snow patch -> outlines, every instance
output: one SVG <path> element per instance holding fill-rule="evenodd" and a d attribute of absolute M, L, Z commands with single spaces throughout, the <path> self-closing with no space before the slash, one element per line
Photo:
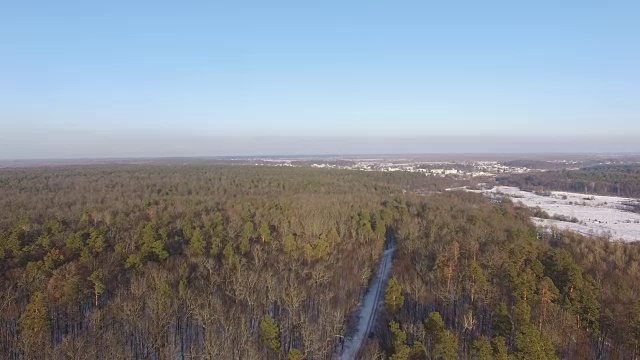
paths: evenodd
<path fill-rule="evenodd" d="M 640 241 L 640 214 L 630 212 L 634 207 L 638 208 L 640 204 L 638 199 L 609 196 L 589 195 L 566 192 L 554 191 L 541 195 L 529 192 L 523 191 L 516 187 L 497 186 L 489 190 L 466 190 L 481 193 L 494 197 L 498 195 L 509 196 L 514 203 L 521 203 L 528 207 L 539 207 L 552 217 L 556 215 L 577 219 L 578 223 L 547 219 L 533 219 L 536 224 L 545 227 L 555 227 L 562 229 L 571 230 L 585 235 L 608 236 L 613 240 L 634 241 Z"/>

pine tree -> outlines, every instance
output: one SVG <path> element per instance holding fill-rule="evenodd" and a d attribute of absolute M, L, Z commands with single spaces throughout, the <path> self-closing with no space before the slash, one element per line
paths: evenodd
<path fill-rule="evenodd" d="M 266 222 L 262 222 L 260 225 L 259 232 L 261 240 L 264 243 L 270 243 L 272 240 L 271 230 L 270 230 L 269 226 Z"/>
<path fill-rule="evenodd" d="M 221 238 L 214 236 L 211 241 L 210 253 L 211 257 L 217 257 L 219 254 L 221 250 L 222 245 Z"/>
<path fill-rule="evenodd" d="M 557 359 L 553 345 L 550 340 L 543 335 L 540 331 L 530 324 L 527 324 L 521 328 L 515 338 L 515 352 L 514 354 L 517 359 L 528 359 L 553 360 Z"/>
<path fill-rule="evenodd" d="M 331 252 L 331 248 L 329 244 L 325 239 L 322 238 L 317 241 L 313 250 L 313 257 L 316 259 L 323 259 L 329 256 L 330 252 Z"/>
<path fill-rule="evenodd" d="M 425 324 L 425 329 L 430 337 L 435 338 L 442 332 L 445 330 L 444 322 L 439 312 L 431 312 Z"/>
<path fill-rule="evenodd" d="M 377 220 L 375 224 L 375 237 L 379 240 L 384 240 L 386 235 L 386 227 L 384 223 L 380 220 Z"/>
<path fill-rule="evenodd" d="M 248 253 L 251 249 L 250 241 L 249 238 L 242 238 L 238 246 L 239 253 L 243 255 Z"/>
<path fill-rule="evenodd" d="M 503 337 L 504 338 L 509 338 L 513 330 L 513 324 L 505 303 L 501 303 L 498 308 L 497 312 L 493 314 L 493 319 L 492 328 L 494 335 Z"/>
<path fill-rule="evenodd" d="M 82 234 L 81 232 L 77 232 L 72 234 L 66 239 L 65 244 L 66 248 L 70 250 L 71 252 L 75 253 L 79 253 L 82 249 L 84 245 L 82 238 Z"/>
<path fill-rule="evenodd" d="M 341 241 L 340 237 L 335 227 L 332 227 L 327 236 L 327 240 L 332 246 L 335 245 Z"/>
<path fill-rule="evenodd" d="M 149 223 L 143 227 L 141 233 L 141 240 L 142 244 L 140 250 L 141 255 L 141 259 L 144 263 L 149 260 L 156 260 L 163 261 L 169 257 L 169 253 L 165 250 L 163 241 L 159 235 L 153 223 Z"/>
<path fill-rule="evenodd" d="M 406 332 L 402 331 L 398 322 L 392 321 L 390 324 L 390 330 L 392 334 L 393 349 L 394 351 L 393 355 L 391 356 L 391 360 L 407 360 L 410 354 L 410 347 L 406 344 L 407 340 L 407 336 Z"/>
<path fill-rule="evenodd" d="M 96 229 L 92 229 L 87 245 L 89 246 L 91 250 L 94 254 L 98 254 L 104 251 L 105 245 L 104 234 L 103 236 L 102 232 Z"/>
<path fill-rule="evenodd" d="M 510 358 L 508 354 L 508 350 L 506 345 L 506 341 L 504 337 L 500 336 L 495 336 L 492 340 L 491 345 L 493 349 L 494 359 L 497 360 L 509 360 Z"/>
<path fill-rule="evenodd" d="M 472 349 L 472 359 L 477 360 L 494 360 L 493 350 L 487 338 L 483 336 L 473 342 Z"/>
<path fill-rule="evenodd" d="M 190 256 L 195 257 L 203 256 L 205 252 L 206 244 L 202 231 L 197 227 L 193 232 L 190 241 L 189 239 L 188 253 Z"/>
<path fill-rule="evenodd" d="M 309 243 L 306 243 L 303 247 L 304 256 L 307 261 L 310 262 L 313 260 L 315 255 L 313 246 Z"/>
<path fill-rule="evenodd" d="M 295 251 L 297 246 L 295 238 L 293 234 L 287 234 L 284 239 L 283 242 L 283 250 L 287 255 L 291 256 L 294 252 Z"/>
<path fill-rule="evenodd" d="M 91 275 L 88 279 L 88 280 L 92 282 L 94 286 L 94 304 L 97 308 L 98 304 L 99 296 L 103 293 L 106 287 L 104 283 L 103 276 L 103 274 L 101 270 L 95 270 Z"/>
<path fill-rule="evenodd" d="M 287 360 L 304 360 L 304 356 L 303 353 L 299 350 L 294 348 L 290 350 L 288 356 L 287 355 Z"/>
<path fill-rule="evenodd" d="M 453 360 L 457 359 L 458 339 L 449 330 L 445 330 L 438 338 L 434 348 L 433 355 L 435 359 L 449 360 Z"/>
<path fill-rule="evenodd" d="M 398 281 L 394 278 L 391 278 L 388 283 L 386 288 L 385 297 L 385 306 L 393 313 L 398 313 L 402 308 L 404 304 L 404 297 L 402 294 L 402 288 Z"/>
<path fill-rule="evenodd" d="M 36 358 L 38 354 L 42 354 L 47 351 L 48 346 L 50 342 L 51 326 L 51 322 L 45 296 L 42 292 L 38 291 L 33 293 L 30 301 L 27 305 L 18 322 L 23 349 L 28 358 Z"/>
<path fill-rule="evenodd" d="M 471 298 L 472 303 L 476 298 L 479 293 L 481 294 L 487 289 L 489 285 L 488 281 L 485 276 L 483 271 L 477 261 L 472 260 L 466 270 L 468 279 L 467 279 L 469 291 Z"/>
<path fill-rule="evenodd" d="M 267 314 L 264 319 L 260 326 L 262 339 L 270 350 L 279 355 L 281 351 L 280 330 L 278 326 L 272 318 Z"/>
<path fill-rule="evenodd" d="M 540 282 L 538 286 L 538 293 L 540 301 L 540 307 L 541 309 L 539 317 L 539 329 L 542 329 L 542 324 L 546 322 L 548 310 L 552 303 L 559 295 L 559 291 L 555 286 L 550 278 L 544 277 Z"/>
<path fill-rule="evenodd" d="M 243 229 L 242 235 L 242 239 L 246 239 L 249 240 L 254 237 L 255 232 L 255 228 L 253 223 L 251 222 L 246 222 Z"/>
<path fill-rule="evenodd" d="M 434 344 L 431 354 L 433 359 L 453 360 L 457 359 L 458 341 L 454 334 L 445 328 L 444 322 L 441 316 L 438 312 L 431 312 L 425 326 L 426 331 L 429 338 Z"/>
<path fill-rule="evenodd" d="M 44 262 L 44 268 L 48 271 L 52 271 L 54 270 L 64 262 L 64 257 L 62 253 L 57 248 L 53 248 L 46 254 L 43 260 Z"/>
<path fill-rule="evenodd" d="M 250 251 L 251 247 L 250 242 L 254 235 L 255 230 L 252 222 L 246 222 L 243 230 L 238 249 L 240 253 L 244 255 Z"/>
<path fill-rule="evenodd" d="M 514 308 L 514 311 L 516 322 L 517 327 L 522 327 L 530 323 L 531 315 L 531 308 L 525 300 L 518 299 Z"/>
<path fill-rule="evenodd" d="M 223 251 L 223 261 L 226 266 L 231 267 L 235 265 L 237 261 L 237 258 L 232 244 L 231 243 L 227 243 Z"/>

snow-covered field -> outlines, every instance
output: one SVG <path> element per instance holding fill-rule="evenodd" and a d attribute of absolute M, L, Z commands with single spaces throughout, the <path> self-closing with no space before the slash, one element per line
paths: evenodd
<path fill-rule="evenodd" d="M 577 219 L 578 223 L 548 219 L 533 218 L 534 222 L 542 226 L 548 227 L 555 226 L 560 229 L 572 230 L 587 235 L 608 235 L 612 240 L 635 241 L 640 241 L 640 214 L 629 212 L 632 208 L 630 204 L 640 205 L 640 200 L 636 199 L 608 196 L 588 195 L 576 193 L 560 192 L 552 191 L 549 196 L 543 196 L 521 190 L 515 187 L 497 186 L 490 190 L 475 190 L 488 195 L 508 195 L 514 203 L 520 202 L 524 205 L 530 207 L 539 207 L 551 216 L 558 215 Z"/>

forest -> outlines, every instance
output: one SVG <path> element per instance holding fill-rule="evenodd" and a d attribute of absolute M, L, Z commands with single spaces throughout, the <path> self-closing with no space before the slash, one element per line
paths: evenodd
<path fill-rule="evenodd" d="M 424 202 L 408 203 L 409 212 L 416 215 L 403 218 L 398 227 L 400 249 L 385 295 L 385 319 L 379 324 L 381 337 L 369 341 L 361 358 L 422 359 L 630 359 L 639 357 L 640 320 L 640 247 L 635 243 L 610 242 L 603 239 L 588 238 L 569 232 L 538 232 L 528 219 L 532 209 L 518 208 L 508 201 L 493 205 L 479 195 L 460 192 L 434 196 Z"/>
<path fill-rule="evenodd" d="M 508 201 L 493 203 L 478 194 L 444 191 L 453 180 L 413 174 L 239 165 L 184 164 L 122 165 L 103 165 L 1 170 L 0 177 L 0 358 L 14 359 L 337 359 L 338 335 L 349 336 L 349 322 L 380 260 L 387 238 L 398 242 L 391 277 L 384 293 L 384 309 L 359 358 L 366 359 L 626 359 L 640 356 L 640 247 L 632 243 L 617 243 L 564 232 L 539 233 L 529 220 L 530 209 L 519 208 Z"/>
<path fill-rule="evenodd" d="M 578 170 L 558 170 L 501 176 L 496 179 L 500 185 L 515 186 L 527 191 L 560 191 L 573 192 L 597 195 L 606 195 L 636 198 L 640 198 L 640 165 L 633 164 L 625 165 L 599 165 L 582 168 Z"/>

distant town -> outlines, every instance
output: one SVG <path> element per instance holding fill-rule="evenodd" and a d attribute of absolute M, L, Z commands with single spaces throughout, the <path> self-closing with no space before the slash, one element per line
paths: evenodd
<path fill-rule="evenodd" d="M 415 163 L 398 163 L 358 162 L 353 165 L 335 165 L 322 163 L 318 164 L 315 163 L 310 166 L 320 168 L 335 168 L 352 170 L 371 171 L 393 172 L 398 171 L 420 173 L 430 176 L 465 178 L 488 176 L 493 176 L 506 173 L 524 173 L 531 170 L 525 167 L 518 167 L 506 166 L 494 161 L 481 161 L 479 162 L 437 162 Z"/>
<path fill-rule="evenodd" d="M 542 160 L 538 159 L 534 160 L 476 160 L 454 159 L 443 161 L 434 161 L 419 157 L 411 158 L 405 158 L 388 156 L 381 158 L 351 158 L 343 157 L 290 158 L 270 157 L 233 159 L 237 162 L 247 164 L 267 166 L 300 167 L 362 171 L 395 172 L 403 172 L 420 173 L 426 176 L 443 177 L 458 179 L 468 179 L 484 177 L 492 177 L 511 174 L 519 174 L 551 170 L 576 170 L 585 166 L 620 164 L 637 163 L 639 157 L 635 156 L 613 157 L 600 159 L 592 157 L 586 158 L 580 158 L 572 157 L 565 159 L 555 157 Z"/>

